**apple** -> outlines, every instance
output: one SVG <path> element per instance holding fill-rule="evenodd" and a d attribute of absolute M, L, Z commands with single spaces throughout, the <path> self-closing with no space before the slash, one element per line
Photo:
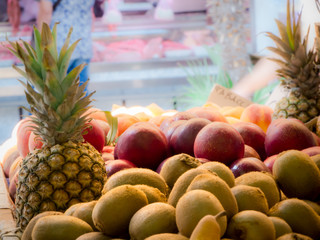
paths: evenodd
<path fill-rule="evenodd" d="M 247 157 L 245 158 L 241 158 L 233 162 L 229 167 L 233 173 L 235 177 L 236 178 L 245 173 L 253 171 L 260 171 L 271 172 L 269 169 L 260 159 L 252 157 Z"/>
<path fill-rule="evenodd" d="M 102 152 L 103 148 L 105 144 L 105 134 L 103 129 L 102 129 L 97 121 L 98 120 L 92 119 L 90 122 L 86 123 L 89 128 L 88 127 L 85 131 L 84 129 L 83 136 L 84 140 L 89 143 L 95 147 L 97 151 Z"/>

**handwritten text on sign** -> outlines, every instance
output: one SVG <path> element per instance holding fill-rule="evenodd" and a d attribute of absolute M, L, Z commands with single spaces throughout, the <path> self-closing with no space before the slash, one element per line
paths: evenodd
<path fill-rule="evenodd" d="M 218 84 L 215 84 L 209 96 L 208 101 L 208 102 L 212 102 L 217 104 L 222 107 L 225 106 L 237 106 L 246 107 L 253 103 L 249 100 L 235 93 L 227 88 L 224 87 Z"/>

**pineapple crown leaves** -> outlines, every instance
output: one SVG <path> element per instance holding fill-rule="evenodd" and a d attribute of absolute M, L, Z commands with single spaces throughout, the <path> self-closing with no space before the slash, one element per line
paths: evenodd
<path fill-rule="evenodd" d="M 67 70 L 71 56 L 79 40 L 69 46 L 72 28 L 69 31 L 63 46 L 59 54 L 58 54 L 56 42 L 57 36 L 57 24 L 54 25 L 52 32 L 47 24 L 43 23 L 41 33 L 35 26 L 33 31 L 35 42 L 34 48 L 28 43 L 22 40 L 16 42 L 12 42 L 7 39 L 10 45 L 9 50 L 17 57 L 21 60 L 24 65 L 24 71 L 20 68 L 16 66 L 12 67 L 27 80 L 26 83 L 20 80 L 21 84 L 25 87 L 25 96 L 31 108 L 24 108 L 34 115 L 32 121 L 37 125 L 34 127 L 34 133 L 41 136 L 45 144 L 52 145 L 65 142 L 69 140 L 79 141 L 83 141 L 82 133 L 86 127 L 86 123 L 91 119 L 84 113 L 90 108 L 91 96 L 95 93 L 93 92 L 85 96 L 84 90 L 88 81 L 79 86 L 79 75 L 86 64 L 79 65 L 67 74 Z"/>
<path fill-rule="evenodd" d="M 317 53 L 312 49 L 308 51 L 307 47 L 309 32 L 309 28 L 302 41 L 301 32 L 301 11 L 296 18 L 295 13 L 294 4 L 290 7 L 290 0 L 287 0 L 287 15 L 286 24 L 276 20 L 279 31 L 280 37 L 277 36 L 269 32 L 266 33 L 275 43 L 277 47 L 268 47 L 268 49 L 281 57 L 279 58 L 269 58 L 279 64 L 280 68 L 277 71 L 282 85 L 287 88 L 303 94 L 307 97 L 313 97 L 314 95 L 319 93 L 320 78 L 319 73 L 319 69 L 316 68 L 315 62 Z"/>

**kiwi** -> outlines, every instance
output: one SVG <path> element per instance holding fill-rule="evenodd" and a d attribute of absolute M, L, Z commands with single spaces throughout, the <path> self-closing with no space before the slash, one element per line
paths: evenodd
<path fill-rule="evenodd" d="M 188 238 L 184 236 L 179 234 L 169 233 L 163 233 L 159 234 L 156 234 L 149 237 L 144 240 L 188 240 Z"/>
<path fill-rule="evenodd" d="M 280 199 L 280 192 L 276 182 L 272 175 L 268 173 L 264 172 L 252 171 L 254 172 L 249 172 L 244 174 L 240 176 L 235 179 L 235 184 L 236 186 L 241 185 L 246 185 L 250 186 L 259 187 L 264 193 L 268 202 L 268 204 L 269 208 L 276 204 Z"/>
<path fill-rule="evenodd" d="M 290 226 L 293 232 L 303 234 L 315 239 L 320 239 L 320 218 L 314 210 L 306 203 L 302 200 L 295 198 L 291 198 L 282 201 L 278 203 L 269 210 L 268 215 L 273 216 L 279 217 L 285 220 Z"/>
<path fill-rule="evenodd" d="M 201 174 L 195 177 L 192 181 L 187 189 L 187 192 L 192 190 L 199 189 L 205 190 L 210 192 L 216 196 L 224 208 L 226 212 L 227 218 L 229 219 L 235 214 L 238 212 L 238 208 L 237 201 L 230 188 L 228 184 L 219 177 L 215 175 L 206 173 L 208 174 Z"/>
<path fill-rule="evenodd" d="M 72 216 L 75 210 L 82 205 L 86 203 L 84 202 L 79 202 L 81 203 L 77 203 L 72 205 L 68 208 L 67 207 L 66 211 L 63 213 L 68 216 Z"/>
<path fill-rule="evenodd" d="M 110 177 L 105 184 L 103 189 L 103 193 L 105 193 L 110 190 L 118 186 L 123 185 L 129 184 L 130 185 L 136 185 L 143 184 L 157 188 L 165 195 L 167 196 L 168 194 L 168 186 L 162 176 L 156 172 L 150 169 L 144 168 L 128 168 L 117 172 Z"/>
<path fill-rule="evenodd" d="M 283 235 L 288 233 L 292 233 L 292 229 L 291 228 L 287 222 L 281 218 L 272 216 L 267 217 L 270 219 L 271 219 L 274 225 L 276 233 L 276 238 L 277 238 Z"/>
<path fill-rule="evenodd" d="M 186 237 L 190 237 L 193 231 L 198 223 L 204 216 L 209 215 L 215 215 L 225 210 L 224 209 L 218 198 L 211 193 L 207 191 L 198 189 L 186 192 L 179 200 L 176 207 L 176 220 L 179 232 Z M 220 226 L 220 238 L 225 233 L 227 225 L 227 216 L 223 216 L 218 219 L 217 220 Z"/>
<path fill-rule="evenodd" d="M 72 216 L 62 215 L 48 215 L 50 216 L 45 216 L 39 219 L 34 226 L 32 233 L 32 240 L 55 240 L 60 239 L 69 240 L 73 240 L 84 234 L 89 232 L 93 232 L 93 230 L 89 224 L 82 220 L 78 218 Z"/>
<path fill-rule="evenodd" d="M 244 210 L 234 215 L 228 224 L 227 230 L 225 235 L 233 239 L 263 240 L 276 240 L 276 235 L 275 228 L 272 221 L 265 214 L 258 211 L 250 210 Z"/>
<path fill-rule="evenodd" d="M 204 169 L 206 169 L 210 171 L 215 173 L 228 184 L 231 189 L 235 184 L 235 179 L 234 175 L 231 170 L 228 166 L 221 162 L 215 161 L 211 161 L 204 163 L 197 168 Z"/>
<path fill-rule="evenodd" d="M 302 199 L 315 200 L 319 196 L 320 190 L 320 171 L 315 162 L 311 159 L 309 155 L 301 151 L 297 150 L 289 150 L 279 154 L 273 166 L 273 174 L 275 178 L 281 189 L 288 198 L 297 198 Z"/>
<path fill-rule="evenodd" d="M 320 215 L 320 204 L 316 202 L 308 200 L 302 200 L 305 202 L 310 206 L 312 207 L 315 212 L 319 215 Z"/>
<path fill-rule="evenodd" d="M 133 216 L 130 221 L 129 228 L 129 233 L 131 238 L 137 240 L 143 240 L 148 237 L 156 234 L 165 233 L 177 233 L 178 231 L 176 223 L 176 219 L 175 208 L 167 203 L 160 202 L 156 202 L 147 205 L 138 210 Z"/>
<path fill-rule="evenodd" d="M 76 208 L 72 215 L 73 216 L 81 219 L 88 223 L 94 230 L 97 230 L 93 222 L 92 217 L 92 212 L 94 207 L 97 202 L 97 200 L 94 201 L 88 202 L 87 202 L 81 205 L 81 207 Z"/>
<path fill-rule="evenodd" d="M 238 185 L 231 188 L 231 192 L 232 192 L 236 199 L 239 212 L 246 210 L 255 210 L 266 214 L 267 213 L 269 209 L 267 200 L 264 193 L 263 192 L 260 188 L 246 185 Z"/>
<path fill-rule="evenodd" d="M 139 185 L 135 185 L 133 186 L 143 191 L 146 195 L 149 204 L 155 202 L 167 202 L 167 197 L 158 189 L 147 185 L 141 184 Z"/>
<path fill-rule="evenodd" d="M 315 163 L 320 170 L 320 154 L 316 154 L 316 155 L 311 156 L 311 158 Z"/>
<path fill-rule="evenodd" d="M 190 169 L 195 168 L 201 165 L 201 162 L 192 156 L 188 155 L 190 154 L 180 153 L 182 154 L 177 154 L 172 156 L 168 158 L 167 159 L 163 165 L 160 171 L 160 175 L 164 178 L 170 189 L 171 188 L 172 188 L 177 179 L 185 172 Z"/>
<path fill-rule="evenodd" d="M 313 239 L 305 235 L 297 233 L 289 233 L 285 234 L 281 236 L 278 238 L 276 239 L 279 240 L 313 240 Z"/>
<path fill-rule="evenodd" d="M 97 240 L 112 240 L 112 238 L 105 235 L 104 233 L 100 232 L 92 232 L 84 234 L 80 236 L 75 240 L 94 240 L 92 239 Z"/>
<path fill-rule="evenodd" d="M 63 213 L 62 212 L 52 211 L 47 211 L 38 214 L 30 220 L 30 221 L 26 227 L 22 235 L 21 240 L 32 240 L 32 232 L 35 225 L 37 221 L 41 218 L 45 216 L 54 215 L 63 215 Z"/>
<path fill-rule="evenodd" d="M 92 217 L 94 224 L 98 230 L 104 233 L 109 236 L 116 236 L 116 237 L 128 234 L 129 230 L 129 226 L 130 220 L 135 213 L 141 208 L 148 204 L 148 201 L 145 193 L 137 188 L 131 185 L 122 185 L 112 189 L 100 197 L 97 202 L 93 209 Z"/>
<path fill-rule="evenodd" d="M 177 203 L 180 198 L 186 191 L 189 185 L 196 176 L 202 174 L 213 174 L 215 173 L 211 173 L 209 170 L 203 169 L 194 168 L 189 170 L 184 173 L 178 178 L 171 191 L 168 198 L 168 203 L 175 207 Z"/>

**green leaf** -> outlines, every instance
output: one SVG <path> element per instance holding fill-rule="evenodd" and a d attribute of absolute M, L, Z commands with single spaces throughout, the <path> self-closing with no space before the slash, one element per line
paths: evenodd
<path fill-rule="evenodd" d="M 85 66 L 86 64 L 84 63 L 79 65 L 70 71 L 66 77 L 62 80 L 61 87 L 63 89 L 68 89 L 74 83 L 81 72 Z"/>
<path fill-rule="evenodd" d="M 118 126 L 118 119 L 117 117 L 113 117 L 110 111 L 104 111 L 105 114 L 110 127 L 110 129 L 106 137 L 106 145 L 110 145 L 114 144 L 116 135 L 117 134 Z"/>

